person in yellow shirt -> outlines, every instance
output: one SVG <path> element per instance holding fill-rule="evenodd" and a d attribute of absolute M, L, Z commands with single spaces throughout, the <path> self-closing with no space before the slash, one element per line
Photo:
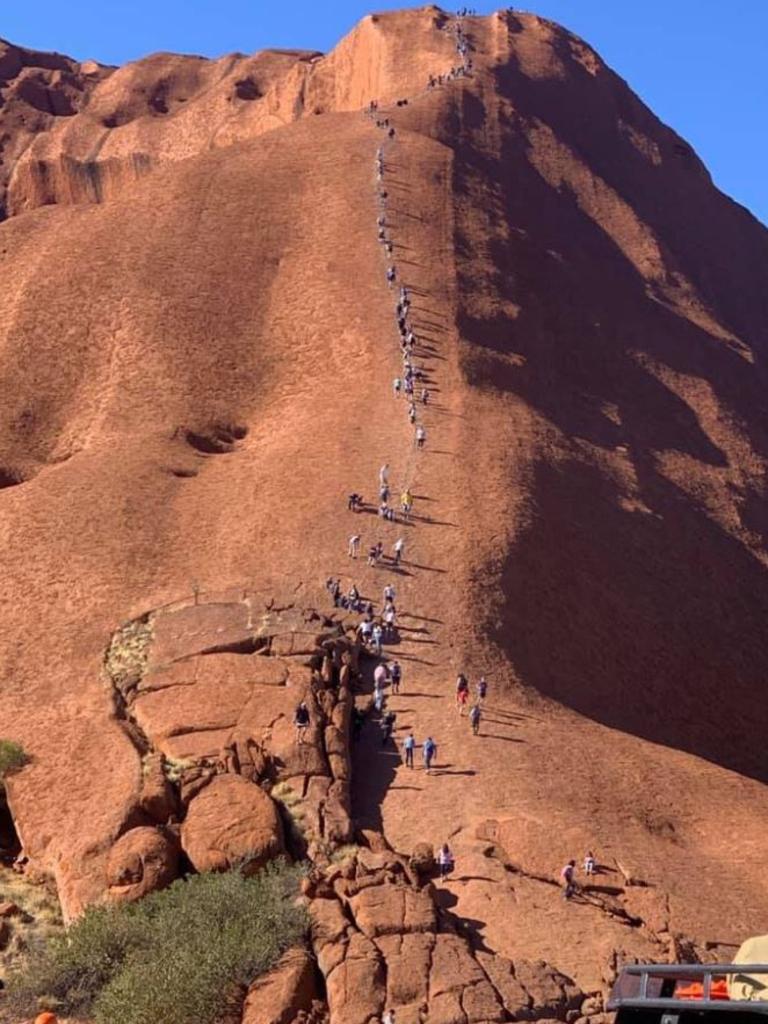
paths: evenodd
<path fill-rule="evenodd" d="M 413 496 L 409 489 L 406 489 L 401 495 L 401 510 L 404 518 L 407 522 L 411 512 L 413 504 Z"/>

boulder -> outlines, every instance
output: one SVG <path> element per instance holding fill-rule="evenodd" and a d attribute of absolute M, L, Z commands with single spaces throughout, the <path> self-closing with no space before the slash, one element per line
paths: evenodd
<path fill-rule="evenodd" d="M 305 949 L 295 948 L 286 952 L 273 970 L 257 980 L 251 985 L 245 1000 L 242 1024 L 290 1024 L 300 1011 L 310 1011 L 318 994 L 313 960 Z"/>
<path fill-rule="evenodd" d="M 358 850 L 357 857 L 357 862 L 361 871 L 370 872 L 379 872 L 382 868 L 397 872 L 402 874 L 402 868 L 397 855 L 391 851 L 374 852 L 366 847 L 362 847 Z"/>
<path fill-rule="evenodd" d="M 193 766 L 183 770 L 180 775 L 179 785 L 180 789 L 180 796 L 183 807 L 187 808 L 192 799 L 204 788 L 210 783 L 215 776 L 215 772 L 213 768 L 198 766 Z"/>
<path fill-rule="evenodd" d="M 416 845 L 411 855 L 409 863 L 420 879 L 430 878 L 435 868 L 435 858 L 433 845 L 423 842 Z"/>
<path fill-rule="evenodd" d="M 171 818 L 175 817 L 177 813 L 177 803 L 174 791 L 165 774 L 163 766 L 163 758 L 161 754 L 151 754 L 145 758 L 143 766 L 143 774 L 140 798 L 140 806 L 143 812 L 156 823 L 165 824 Z"/>
<path fill-rule="evenodd" d="M 346 736 L 340 729 L 332 725 L 325 727 L 324 735 L 326 752 L 330 755 L 338 755 L 345 757 L 347 753 L 348 747 Z"/>
<path fill-rule="evenodd" d="M 4 902 L 0 904 L 0 919 L 10 918 L 16 916 L 23 916 L 23 912 L 19 906 L 12 902 Z"/>
<path fill-rule="evenodd" d="M 325 638 L 324 634 L 314 631 L 288 631 L 272 637 L 270 650 L 272 655 L 279 657 L 294 656 L 312 656 L 320 650 L 322 643 Z"/>
<path fill-rule="evenodd" d="M 530 961 L 518 958 L 515 962 L 515 976 L 531 997 L 531 1006 L 525 1019 L 536 1020 L 546 1017 L 564 1019 L 567 1012 L 571 1010 L 578 1010 L 585 998 L 584 994 L 572 980 L 555 969 L 544 961 Z"/>
<path fill-rule="evenodd" d="M 411 932 L 433 932 L 436 928 L 436 911 L 433 901 L 426 892 L 402 885 L 384 884 L 366 888 L 350 898 L 349 904 L 358 928 L 368 937 Z"/>
<path fill-rule="evenodd" d="M 326 977 L 343 960 L 347 941 L 347 932 L 351 924 L 346 917 L 338 900 L 333 899 L 314 899 L 309 907 L 311 939 L 321 972 Z"/>
<path fill-rule="evenodd" d="M 130 830 L 122 835 L 111 848 L 106 867 L 109 900 L 119 903 L 135 901 L 156 890 L 166 887 L 178 876 L 178 847 L 172 838 L 155 827 L 144 826 Z"/>
<path fill-rule="evenodd" d="M 380 853 L 385 852 L 390 852 L 392 848 L 382 833 L 371 829 L 367 829 L 363 828 L 358 831 L 359 841 L 370 849 L 371 851 Z"/>
<path fill-rule="evenodd" d="M 7 919 L 0 919 L 0 950 L 4 950 L 9 942 L 11 934 L 11 927 Z"/>
<path fill-rule="evenodd" d="M 331 753 L 328 758 L 331 774 L 335 780 L 348 781 L 351 773 L 348 753 L 338 754 Z"/>
<path fill-rule="evenodd" d="M 190 801 L 188 812 L 181 831 L 182 847 L 197 871 L 226 870 L 239 863 L 247 862 L 249 871 L 255 871 L 284 850 L 282 825 L 276 805 L 262 789 L 237 775 L 221 775 L 216 777 Z"/>
<path fill-rule="evenodd" d="M 580 1017 L 593 1017 L 602 1014 L 604 1010 L 603 1000 L 601 994 L 593 994 L 585 999 L 581 1004 L 579 1011 Z"/>

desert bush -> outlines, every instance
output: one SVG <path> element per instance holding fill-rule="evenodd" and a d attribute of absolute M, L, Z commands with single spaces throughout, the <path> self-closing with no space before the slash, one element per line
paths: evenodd
<path fill-rule="evenodd" d="M 42 950 L 33 954 L 24 971 L 10 978 L 9 1000 L 20 1015 L 51 1007 L 65 1014 L 89 1016 L 100 1024 L 214 1024 L 230 1006 L 240 1003 L 246 986 L 275 963 L 281 954 L 300 939 L 306 928 L 305 912 L 296 903 L 298 870 L 279 862 L 248 879 L 239 872 L 191 876 L 134 904 L 90 909 L 65 935 L 52 941 Z"/>
<path fill-rule="evenodd" d="M 28 762 L 28 757 L 20 743 L 11 740 L 3 739 L 0 742 L 0 782 L 4 779 L 6 775 L 23 767 Z"/>

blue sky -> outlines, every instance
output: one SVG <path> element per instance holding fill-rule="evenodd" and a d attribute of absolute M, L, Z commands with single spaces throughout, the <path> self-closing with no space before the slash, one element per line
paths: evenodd
<path fill-rule="evenodd" d="M 692 143 L 709 168 L 718 185 L 768 224 L 768 56 L 764 45 L 768 34 L 768 0 L 597 0 L 540 0 L 518 6 L 557 20 L 586 39 L 658 115 Z M 248 52 L 271 46 L 327 50 L 369 10 L 395 9 L 403 3 L 377 2 L 371 7 L 355 0 L 285 0 L 268 4 L 258 0 L 67 0 L 38 0 L 37 4 L 18 0 L 3 4 L 0 36 L 29 47 L 63 52 L 80 59 L 93 58 L 109 63 L 121 63 L 161 49 L 215 56 L 236 50 Z M 473 0 L 479 13 L 488 13 L 502 5 Z"/>

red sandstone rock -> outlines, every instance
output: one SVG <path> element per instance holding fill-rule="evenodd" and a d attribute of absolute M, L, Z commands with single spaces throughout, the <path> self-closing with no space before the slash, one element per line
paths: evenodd
<path fill-rule="evenodd" d="M 177 814 L 176 798 L 163 767 L 163 758 L 159 755 L 151 755 L 144 759 L 142 785 L 140 797 L 140 804 L 142 811 L 159 824 L 164 824 Z"/>
<path fill-rule="evenodd" d="M 471 21 L 476 76 L 399 107 L 397 175 L 403 246 L 439 389 L 428 449 L 420 461 L 379 371 L 391 343 L 391 307 L 372 230 L 372 154 L 378 135 L 358 110 L 368 99 L 410 95 L 455 59 L 451 20 L 433 7 L 367 19 L 326 58 L 294 53 L 208 61 L 162 55 L 112 71 L 2 45 L 2 184 L 12 178 L 0 235 L 0 554 L 3 566 L 0 735 L 17 735 L 34 759 L 8 786 L 12 813 L 33 869 L 54 876 L 68 917 L 104 895 L 108 849 L 141 807 L 140 743 L 129 736 L 103 672 L 106 643 L 119 624 L 200 590 L 218 593 L 211 612 L 158 623 L 158 653 L 189 660 L 141 678 L 136 713 L 155 686 L 171 695 L 142 705 L 161 750 L 178 757 L 215 756 L 236 732 L 272 744 L 279 778 L 328 779 L 320 724 L 298 751 L 289 714 L 310 680 L 298 654 L 299 682 L 269 669 L 275 703 L 254 689 L 252 655 L 192 653 L 277 636 L 267 605 L 222 613 L 221 632 L 207 628 L 243 580 L 287 605 L 338 569 L 349 528 L 339 497 L 375 478 L 376 458 L 391 458 L 398 479 L 414 468 L 419 519 L 408 532 L 414 562 L 397 581 L 407 685 L 391 702 L 401 724 L 438 735 L 446 768 L 430 778 L 365 743 L 357 750 L 356 817 L 383 830 L 397 850 L 458 835 L 460 867 L 439 891 L 459 919 L 484 921 L 483 940 L 513 961 L 544 959 L 591 992 L 621 947 L 637 957 L 660 952 L 652 930 L 664 910 L 628 895 L 625 906 L 649 920 L 630 932 L 598 903 L 567 906 L 549 883 L 565 859 L 601 845 L 669 895 L 669 928 L 731 941 L 762 927 L 766 815 L 762 755 L 767 711 L 754 689 L 766 673 L 765 430 L 765 229 L 714 189 L 692 151 L 652 115 L 580 40 L 537 16 L 505 13 Z M 446 686 L 460 665 L 475 676 L 494 667 L 487 732 L 476 743 L 457 716 L 445 717 Z M 486 817 L 506 818 L 507 866 L 473 848 L 472 824 Z M 357 564 L 354 575 L 378 598 L 382 573 Z M 465 1013 L 440 980 L 439 1014 Z M 291 623 L 316 640 L 327 628 L 298 614 Z M 548 980 L 539 998 L 563 1004 Z M 738 872 L 727 841 L 738 828 Z"/>
<path fill-rule="evenodd" d="M 249 870 L 256 870 L 283 851 L 282 825 L 274 803 L 261 788 L 235 775 L 223 775 L 215 778 L 191 800 L 181 830 L 182 848 L 197 871 L 224 870 L 246 862 Z"/>
<path fill-rule="evenodd" d="M 504 1020 L 504 1010 L 485 974 L 469 952 L 466 942 L 458 936 L 447 934 L 438 934 L 435 939 L 429 978 L 429 996 L 430 1020 L 444 1024 L 458 1020 L 472 1022 Z"/>
<path fill-rule="evenodd" d="M 514 967 L 516 980 L 525 988 L 532 1000 L 528 1019 L 535 1020 L 544 1016 L 563 1018 L 567 1011 L 579 1009 L 585 996 L 572 981 L 543 961 L 531 962 L 524 960 L 517 960 Z"/>
<path fill-rule="evenodd" d="M 427 893 L 407 886 L 376 885 L 367 888 L 350 898 L 349 903 L 357 925 L 364 934 L 370 938 L 388 934 L 401 934 L 407 932 L 427 932 L 435 930 L 436 916 L 433 901 Z"/>
<path fill-rule="evenodd" d="M 477 959 L 499 995 L 508 1014 L 514 1019 L 531 1019 L 530 1014 L 533 998 L 515 976 L 515 970 L 512 962 L 503 957 L 480 950 L 476 955 Z"/>
<path fill-rule="evenodd" d="M 314 899 L 311 903 L 309 909 L 311 924 L 312 943 L 318 958 L 318 963 L 322 973 L 326 977 L 345 957 L 346 938 L 351 923 L 344 915 L 340 902 L 335 899 Z"/>
<path fill-rule="evenodd" d="M 275 968 L 252 984 L 246 997 L 241 1024 L 291 1024 L 299 1011 L 310 1011 L 318 994 L 316 985 L 314 963 L 305 949 L 292 949 L 285 953 Z"/>
<path fill-rule="evenodd" d="M 128 831 L 115 842 L 110 851 L 107 866 L 107 880 L 109 899 L 114 902 L 132 902 L 151 892 L 166 886 L 177 877 L 178 851 L 176 844 L 159 830 L 151 827 L 139 827 Z"/>
<path fill-rule="evenodd" d="M 380 1016 L 383 1010 L 386 993 L 382 963 L 377 950 L 372 941 L 355 932 L 350 938 L 343 961 L 333 968 L 326 978 L 327 997 L 334 1022 L 341 1024 L 364 1024 L 373 1016 Z"/>

